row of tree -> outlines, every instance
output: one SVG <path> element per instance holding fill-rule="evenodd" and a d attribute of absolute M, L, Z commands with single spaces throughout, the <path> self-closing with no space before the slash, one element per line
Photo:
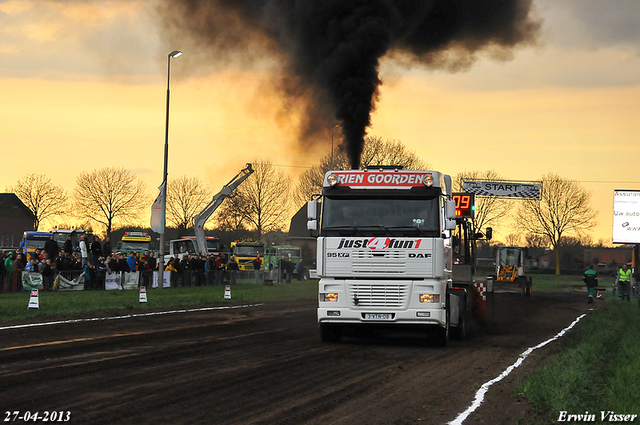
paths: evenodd
<path fill-rule="evenodd" d="M 140 226 L 142 217 L 147 217 L 151 202 L 151 198 L 144 183 L 130 171 L 123 168 L 106 167 L 101 169 L 80 173 L 71 196 L 43 175 L 31 174 L 24 176 L 5 190 L 15 193 L 34 214 L 36 231 L 45 219 L 54 224 L 56 216 L 67 220 L 71 216 L 87 227 L 100 226 L 109 236 L 114 226 Z M 473 233 L 480 232 L 487 227 L 498 227 L 508 216 L 513 219 L 515 228 L 507 242 L 516 242 L 516 235 L 523 234 L 540 245 L 555 248 L 558 261 L 560 257 L 559 247 L 564 237 L 584 238 L 595 226 L 597 213 L 591 206 L 591 194 L 576 181 L 563 178 L 556 174 L 550 173 L 542 177 L 541 199 L 537 200 L 513 200 L 491 197 L 477 197 Z M 293 187 L 290 178 L 268 161 L 253 163 L 254 173 L 222 204 L 210 224 L 222 231 L 254 230 L 258 239 L 265 233 L 286 228 L 293 213 L 315 194 L 320 193 L 325 173 L 330 170 L 349 168 L 349 160 L 344 152 L 339 151 L 334 155 L 327 155 L 300 176 L 297 186 Z M 197 177 L 182 176 L 169 181 L 167 195 L 167 224 L 184 232 L 193 226 L 193 217 L 205 207 L 215 192 Z M 361 162 L 362 169 L 379 165 L 397 165 L 409 169 L 432 169 L 432 165 L 426 163 L 399 141 L 367 136 Z M 455 176 L 455 191 L 461 191 L 464 180 L 505 180 L 498 172 L 490 171 L 465 171 Z"/>

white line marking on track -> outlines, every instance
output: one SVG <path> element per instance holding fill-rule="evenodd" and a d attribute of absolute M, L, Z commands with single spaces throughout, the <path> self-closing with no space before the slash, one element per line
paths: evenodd
<path fill-rule="evenodd" d="M 36 323 L 10 326 L 0 327 L 0 331 L 4 330 L 25 328 L 63 324 L 70 324 L 74 323 L 98 321 L 111 320 L 125 319 L 137 317 L 183 313 L 208 311 L 215 310 L 227 310 L 260 306 L 261 304 L 251 304 L 245 305 L 224 307 L 224 306 L 204 308 L 175 310 L 156 312 L 134 314 L 118 316 L 101 317 L 82 319 L 74 319 L 58 321 Z"/>
<path fill-rule="evenodd" d="M 528 349 L 520 355 L 517 361 L 506 369 L 497 377 L 483 384 L 476 393 L 473 403 L 468 408 L 452 421 L 447 424 L 449 425 L 461 425 L 468 416 L 480 407 L 490 386 L 500 381 L 510 374 L 514 369 L 520 366 L 523 362 L 533 351 L 542 347 L 558 339 L 577 324 L 587 314 L 583 314 L 577 318 L 566 328 L 553 337 L 535 346 Z"/>

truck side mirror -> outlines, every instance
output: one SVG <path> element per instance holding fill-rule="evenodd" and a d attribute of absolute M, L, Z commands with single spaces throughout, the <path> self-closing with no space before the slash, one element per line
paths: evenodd
<path fill-rule="evenodd" d="M 451 220 L 455 220 L 456 216 L 455 215 L 456 204 L 455 200 L 451 199 L 449 199 L 445 201 L 445 215 L 447 219 Z M 447 229 L 449 229 L 448 226 Z"/>
<path fill-rule="evenodd" d="M 455 230 L 457 225 L 457 223 L 455 219 L 447 219 L 449 218 L 445 219 L 445 230 Z"/>
<path fill-rule="evenodd" d="M 307 218 L 310 220 L 316 220 L 317 218 L 317 202 L 315 199 L 310 201 L 307 204 Z"/>
<path fill-rule="evenodd" d="M 317 220 L 311 220 L 307 221 L 307 230 L 313 231 L 317 231 Z"/>

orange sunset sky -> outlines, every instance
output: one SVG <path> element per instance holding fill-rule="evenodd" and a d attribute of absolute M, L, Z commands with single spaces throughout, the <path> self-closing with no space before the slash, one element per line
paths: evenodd
<path fill-rule="evenodd" d="M 3 153 L 0 191 L 28 173 L 44 174 L 71 194 L 79 172 L 110 166 L 129 168 L 146 183 L 152 200 L 162 179 L 166 90 L 167 54 L 177 48 L 185 54 L 171 62 L 171 109 L 169 177 L 198 176 L 217 190 L 237 173 L 246 162 L 270 160 L 296 181 L 298 174 L 331 150 L 331 132 L 327 128 L 326 143 L 307 144 L 296 141 L 296 115 L 282 115 L 282 99 L 266 85 L 268 69 L 207 63 L 197 44 L 165 33 L 152 0 L 97 1 L 70 1 L 0 0 L 0 137 Z M 456 73 L 404 67 L 386 58 L 379 71 L 384 85 L 368 134 L 401 141 L 437 170 L 453 176 L 465 170 L 495 170 L 508 180 L 534 181 L 551 172 L 579 181 L 591 193 L 599 224 L 591 236 L 611 242 L 613 189 L 640 190 L 640 2 L 633 0 L 534 0 L 535 14 L 544 22 L 537 46 L 514 49 L 512 59 L 500 62 L 481 54 L 471 69 Z M 498 240 L 514 231 L 506 226 L 497 230 Z"/>

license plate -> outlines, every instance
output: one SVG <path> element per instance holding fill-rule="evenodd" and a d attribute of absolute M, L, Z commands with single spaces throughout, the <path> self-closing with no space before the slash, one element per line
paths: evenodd
<path fill-rule="evenodd" d="M 368 313 L 365 313 L 365 320 L 392 320 L 392 314 L 369 313 Z"/>

